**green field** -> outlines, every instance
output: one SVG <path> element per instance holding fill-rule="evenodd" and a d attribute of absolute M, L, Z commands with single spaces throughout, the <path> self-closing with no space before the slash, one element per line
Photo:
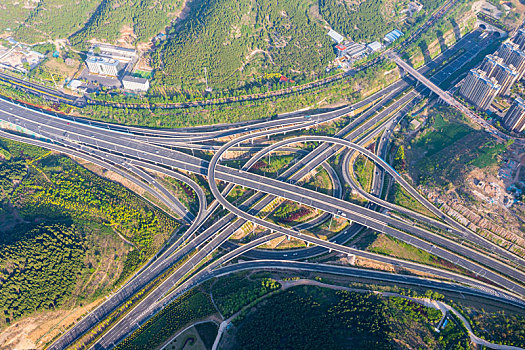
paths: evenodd
<path fill-rule="evenodd" d="M 368 246 L 366 249 L 372 252 L 402 259 L 416 262 L 427 265 L 446 269 L 465 274 L 467 271 L 445 260 L 397 239 L 384 234 L 379 234 Z"/>
<path fill-rule="evenodd" d="M 490 135 L 483 131 L 477 130 L 471 126 L 455 111 L 448 107 L 441 106 L 433 109 L 429 112 L 429 121 L 422 132 L 417 136 L 406 146 L 406 158 L 409 165 L 409 174 L 420 184 L 431 184 L 441 186 L 447 186 L 448 184 L 461 185 L 465 177 L 471 169 L 488 167 L 497 163 L 499 156 L 507 149 L 510 144 L 497 144 Z"/>

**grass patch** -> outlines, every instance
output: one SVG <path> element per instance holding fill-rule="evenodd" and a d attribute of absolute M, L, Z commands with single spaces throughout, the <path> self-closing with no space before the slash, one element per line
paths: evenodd
<path fill-rule="evenodd" d="M 418 139 L 414 146 L 425 150 L 426 156 L 429 157 L 441 151 L 447 146 L 456 142 L 472 132 L 473 130 L 463 123 L 452 122 L 444 117 L 443 114 L 438 114 L 433 118 L 433 122 L 432 124 L 433 130 L 426 133 Z"/>
<path fill-rule="evenodd" d="M 402 259 L 416 262 L 431 266 L 448 269 L 457 272 L 463 273 L 466 272 L 462 269 L 445 260 L 435 256 L 427 252 L 397 239 L 384 234 L 379 234 L 373 243 L 367 247 L 367 251 L 390 256 Z"/>
<path fill-rule="evenodd" d="M 401 186 L 399 184 L 395 183 L 393 187 L 393 191 L 390 194 L 390 201 L 398 205 L 403 207 L 414 211 L 424 215 L 430 217 L 437 219 L 437 217 L 428 209 L 418 201 L 411 195 Z"/>
<path fill-rule="evenodd" d="M 363 189 L 367 192 L 369 192 L 371 188 L 373 176 L 374 167 L 374 163 L 367 158 L 361 155 L 358 155 L 354 163 L 354 169 L 357 181 L 358 181 Z"/>
<path fill-rule="evenodd" d="M 503 153 L 510 144 L 499 144 L 486 132 L 474 129 L 458 112 L 447 106 L 439 106 L 429 110 L 429 119 L 423 131 L 413 139 L 406 147 L 406 157 L 411 177 L 419 184 L 434 186 L 445 188 L 452 185 L 458 186 L 462 185 L 467 174 L 475 168 L 483 168 L 495 164 L 498 160 L 498 156 Z"/>

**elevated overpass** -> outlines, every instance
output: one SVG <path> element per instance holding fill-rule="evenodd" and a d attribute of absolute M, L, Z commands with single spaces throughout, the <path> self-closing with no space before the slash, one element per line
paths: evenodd
<path fill-rule="evenodd" d="M 487 123 L 472 111 L 458 101 L 449 93 L 443 90 L 433 83 L 427 78 L 407 63 L 400 58 L 397 54 L 391 51 L 388 56 L 402 69 L 424 85 L 429 89 L 436 94 L 444 101 L 461 112 L 465 114 L 470 118 L 477 121 L 478 123 L 482 121 L 484 125 Z"/>
<path fill-rule="evenodd" d="M 400 58 L 395 52 L 391 51 L 387 54 L 398 66 L 440 97 L 445 102 L 466 115 L 472 121 L 476 123 L 486 131 L 490 133 L 500 141 L 503 141 L 512 139 L 520 145 L 525 145 L 525 138 L 519 137 L 512 137 L 502 132 L 486 121 L 459 101 L 454 98 L 450 93 L 441 89 L 422 74 Z"/>

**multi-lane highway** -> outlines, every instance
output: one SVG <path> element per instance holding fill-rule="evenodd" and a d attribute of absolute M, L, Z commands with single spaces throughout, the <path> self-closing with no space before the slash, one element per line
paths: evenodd
<path fill-rule="evenodd" d="M 121 174 L 143 188 L 190 225 L 183 235 L 170 239 L 170 244 L 101 305 L 81 320 L 52 345 L 51 349 L 65 349 L 139 290 L 170 269 L 171 274 L 138 303 L 117 323 L 111 326 L 96 342 L 98 348 L 110 348 L 183 291 L 208 278 L 239 269 L 262 267 L 292 268 L 332 273 L 338 268 L 325 265 L 317 267 L 296 262 L 258 262 L 220 266 L 243 254 L 255 258 L 279 257 L 292 260 L 303 259 L 328 251 L 359 256 L 444 278 L 477 288 L 468 290 L 472 293 L 488 295 L 495 299 L 522 305 L 520 300 L 525 294 L 525 272 L 506 263 L 510 260 L 517 266 L 525 265 L 523 259 L 483 239 L 445 215 L 416 190 L 382 158 L 389 137 L 382 137 L 377 155 L 361 146 L 383 130 L 388 134 L 420 94 L 425 94 L 425 87 L 407 91 L 408 83 L 402 80 L 355 104 L 328 112 L 308 115 L 291 114 L 276 119 L 236 125 L 176 130 L 162 130 L 122 126 L 57 115 L 0 99 L 0 119 L 37 136 L 33 138 L 2 131 L 0 136 L 45 147 L 89 161 Z M 374 193 L 379 194 L 383 173 L 389 176 L 438 217 L 437 220 L 391 204 L 360 190 L 375 205 L 399 211 L 437 229 L 475 243 L 480 249 L 468 247 L 437 233 L 377 211 L 341 200 L 343 186 L 335 170 L 325 161 L 346 148 L 364 155 L 376 163 L 379 175 L 374 180 Z M 351 248 L 342 245 L 363 226 L 388 234 L 454 263 L 470 271 L 481 280 L 439 269 Z M 324 213 L 320 218 L 293 228 L 286 228 L 267 221 L 256 215 L 278 197 L 317 208 Z M 301 158 L 275 179 L 255 174 L 248 170 L 256 161 L 275 151 L 293 144 L 319 142 L 319 146 Z M 174 177 L 190 185 L 199 197 L 199 212 L 191 213 L 163 186 L 153 177 L 152 172 Z M 354 224 L 330 241 L 320 239 L 304 231 L 333 215 L 351 220 Z M 252 249 L 282 234 L 314 244 L 312 248 L 277 253 Z M 300 180 L 322 165 L 329 174 L 335 188 L 331 196 L 301 187 Z M 273 232 L 242 246 L 228 244 L 228 238 L 248 221 L 266 228 Z M 239 169 L 220 165 L 221 157 L 232 150 L 251 149 L 251 140 L 265 140 L 265 145 L 258 145 L 258 152 Z M 334 136 L 306 136 L 284 137 L 285 133 L 298 133 L 345 117 L 347 124 Z M 234 185 L 252 189 L 256 193 L 239 205 L 233 205 L 225 198 Z M 412 74 L 418 78 L 461 49 L 471 50 L 468 43 L 460 41 L 455 48 Z M 207 206 L 206 195 L 200 186 L 183 174 L 188 172 L 206 176 L 215 200 Z M 172 148 L 211 149 L 214 154 L 211 162 Z M 198 267 L 222 246 L 230 251 L 202 268 Z M 212 223 L 207 221 L 220 206 L 230 212 Z M 407 276 L 376 276 L 377 280 L 406 282 Z M 352 269 L 351 274 L 371 277 L 375 272 Z M 443 282 L 427 281 L 428 285 L 445 288 Z M 217 185 L 219 181 L 229 183 L 221 193 Z M 347 172 L 343 169 L 346 181 L 357 187 Z M 174 285 L 180 286 L 170 292 Z"/>

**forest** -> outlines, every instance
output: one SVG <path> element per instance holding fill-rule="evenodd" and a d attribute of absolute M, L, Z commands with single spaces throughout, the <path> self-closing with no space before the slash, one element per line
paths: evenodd
<path fill-rule="evenodd" d="M 120 283 L 144 261 L 149 258 L 179 225 L 174 219 L 119 184 L 102 178 L 68 158 L 37 147 L 22 144 L 4 139 L 0 139 L 0 259 L 0 306 L 4 311 L 4 318 L 0 320 L 0 328 L 18 318 L 38 310 L 54 309 L 65 305 L 69 307 L 95 298 Z M 123 241 L 124 236 L 129 242 Z"/>
<path fill-rule="evenodd" d="M 23 239 L 7 245 L 0 236 L 0 308 L 3 312 L 3 318 L 0 322 L 0 326 L 22 316 L 38 310 L 58 308 L 70 296 L 79 276 L 84 268 L 85 240 L 80 232 L 73 226 L 66 226 L 58 224 L 49 226 L 39 225 L 23 235 Z"/>
<path fill-rule="evenodd" d="M 442 338 L 432 330 L 433 325 L 441 318 L 441 312 L 401 298 L 382 298 L 373 294 L 339 291 L 316 287 L 299 286 L 273 296 L 269 298 L 237 323 L 235 338 L 236 344 L 235 348 L 248 349 L 394 349 L 405 343 L 406 348 L 427 348 L 468 349 L 468 342 L 463 329 L 452 323 Z"/>
<path fill-rule="evenodd" d="M 333 57 L 332 43 L 327 35 L 322 21 L 312 14 L 311 8 L 315 3 L 311 0 L 303 1 L 295 0 L 283 1 L 271 0 L 262 2 L 222 0 L 197 0 L 190 3 L 190 15 L 169 31 L 169 39 L 155 49 L 152 56 L 155 67 L 160 69 L 155 73 L 154 84 L 169 85 L 183 91 L 204 90 L 204 68 L 207 67 L 209 87 L 217 90 L 232 89 L 251 84 L 257 86 L 264 85 L 267 81 L 259 79 L 266 73 L 284 75 L 295 80 L 320 74 Z"/>

